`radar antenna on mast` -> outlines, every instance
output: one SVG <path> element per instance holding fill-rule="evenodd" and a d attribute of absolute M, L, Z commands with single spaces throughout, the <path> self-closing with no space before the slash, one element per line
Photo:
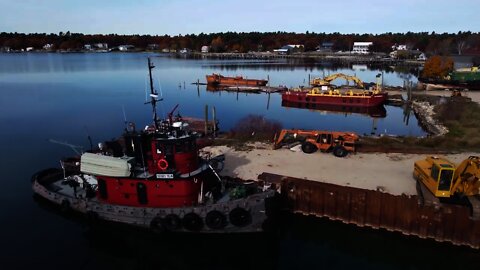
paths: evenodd
<path fill-rule="evenodd" d="M 160 129 L 159 128 L 158 123 L 158 119 L 156 107 L 156 103 L 163 100 L 162 98 L 158 99 L 158 94 L 155 90 L 153 86 L 152 71 L 153 68 L 155 68 L 149 57 L 148 60 L 149 73 L 150 91 L 150 96 L 151 100 L 150 101 L 145 103 L 146 104 L 150 103 L 152 104 L 153 116 L 154 125 L 156 130 Z"/>

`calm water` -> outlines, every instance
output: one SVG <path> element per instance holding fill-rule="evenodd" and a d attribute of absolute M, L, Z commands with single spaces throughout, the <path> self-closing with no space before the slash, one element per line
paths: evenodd
<path fill-rule="evenodd" d="M 361 229 L 323 220 L 315 221 L 305 218 L 287 219 L 278 236 L 268 237 L 262 235 L 230 236 L 185 236 L 161 238 L 126 228 L 109 227 L 99 230 L 90 231 L 80 219 L 62 216 L 48 206 L 33 200 L 29 176 L 42 168 L 57 166 L 59 158 L 73 153 L 69 148 L 49 143 L 48 139 L 66 141 L 73 144 L 87 146 L 87 136 L 91 135 L 95 143 L 118 136 L 123 127 L 123 106 L 128 120 L 137 122 L 140 126 L 150 122 L 150 109 L 144 104 L 147 78 L 146 54 L 134 54 L 0 54 L 0 209 L 1 269 L 30 269 L 34 267 L 42 269 L 192 269 L 196 267 L 214 269 L 290 269 L 330 267 L 372 269 L 423 269 L 438 266 L 467 266 L 477 262 L 478 255 L 476 251 L 410 238 L 404 238 L 396 234 Z M 265 95 L 209 92 L 190 84 L 198 79 L 203 80 L 206 73 L 219 72 L 231 75 L 241 74 L 250 77 L 269 77 L 272 85 L 282 84 L 292 86 L 303 84 L 310 74 L 333 73 L 331 67 L 291 65 L 281 62 L 275 63 L 235 61 L 187 60 L 161 57 L 154 58 L 156 83 L 165 100 L 162 104 L 161 114 L 166 114 L 178 101 L 181 114 L 202 117 L 204 104 L 216 107 L 223 131 L 232 128 L 237 120 L 249 114 L 256 114 L 281 121 L 284 127 L 313 128 L 325 128 L 370 133 L 374 121 L 367 115 L 330 113 L 280 107 L 280 95 Z M 387 107 L 387 116 L 376 120 L 379 132 L 402 135 L 424 135 L 412 115 L 407 126 L 403 121 L 403 111 L 399 108 Z M 373 81 L 378 71 L 339 69 L 335 72 L 355 73 L 365 81 Z M 401 74 L 384 72 L 386 84 L 402 85 Z"/>

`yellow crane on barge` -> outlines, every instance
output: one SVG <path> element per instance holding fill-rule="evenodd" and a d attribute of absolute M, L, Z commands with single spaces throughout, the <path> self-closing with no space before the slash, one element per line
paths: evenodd
<path fill-rule="evenodd" d="M 337 73 L 330 75 L 323 78 L 314 78 L 310 83 L 310 85 L 314 87 L 325 86 L 330 86 L 332 81 L 339 78 L 343 78 L 344 79 L 348 81 L 346 82 L 353 81 L 356 85 L 356 86 L 363 89 L 364 88 L 364 84 L 363 83 L 358 77 L 354 76 L 347 75 L 342 73 Z"/>

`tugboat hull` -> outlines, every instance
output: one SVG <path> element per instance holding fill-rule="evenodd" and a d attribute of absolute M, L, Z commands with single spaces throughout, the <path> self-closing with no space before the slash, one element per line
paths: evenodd
<path fill-rule="evenodd" d="M 59 169 L 48 169 L 35 174 L 32 178 L 32 186 L 35 194 L 59 206 L 63 210 L 73 211 L 84 214 L 88 218 L 92 220 L 101 220 L 126 224 L 138 227 L 150 229 L 154 232 L 167 232 L 224 233 L 261 232 L 267 217 L 265 205 L 266 200 L 273 198 L 275 191 L 271 190 L 260 192 L 238 199 L 221 199 L 214 203 L 207 203 L 184 207 L 138 207 L 109 204 L 100 201 L 95 197 L 89 197 L 81 186 L 74 191 L 66 182 L 67 179 L 81 176 L 73 175 L 64 178 L 63 171 Z"/>

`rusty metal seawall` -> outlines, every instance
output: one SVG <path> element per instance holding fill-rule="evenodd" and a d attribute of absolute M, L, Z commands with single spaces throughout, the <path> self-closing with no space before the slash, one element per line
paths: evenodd
<path fill-rule="evenodd" d="M 339 220 L 343 222 L 357 225 L 361 227 L 366 226 L 377 229 L 381 228 L 390 231 L 400 232 L 406 235 L 413 235 L 423 238 L 431 238 L 441 242 L 446 241 L 458 245 L 466 245 L 476 249 L 480 248 L 480 221 L 471 220 L 469 206 L 443 204 L 439 207 L 422 205 L 419 201 L 417 196 L 408 196 L 404 195 L 398 196 L 371 190 L 343 186 L 272 174 L 264 173 L 258 178 L 271 182 L 280 182 L 282 195 L 288 209 L 294 213 L 324 217 L 334 220 Z"/>

